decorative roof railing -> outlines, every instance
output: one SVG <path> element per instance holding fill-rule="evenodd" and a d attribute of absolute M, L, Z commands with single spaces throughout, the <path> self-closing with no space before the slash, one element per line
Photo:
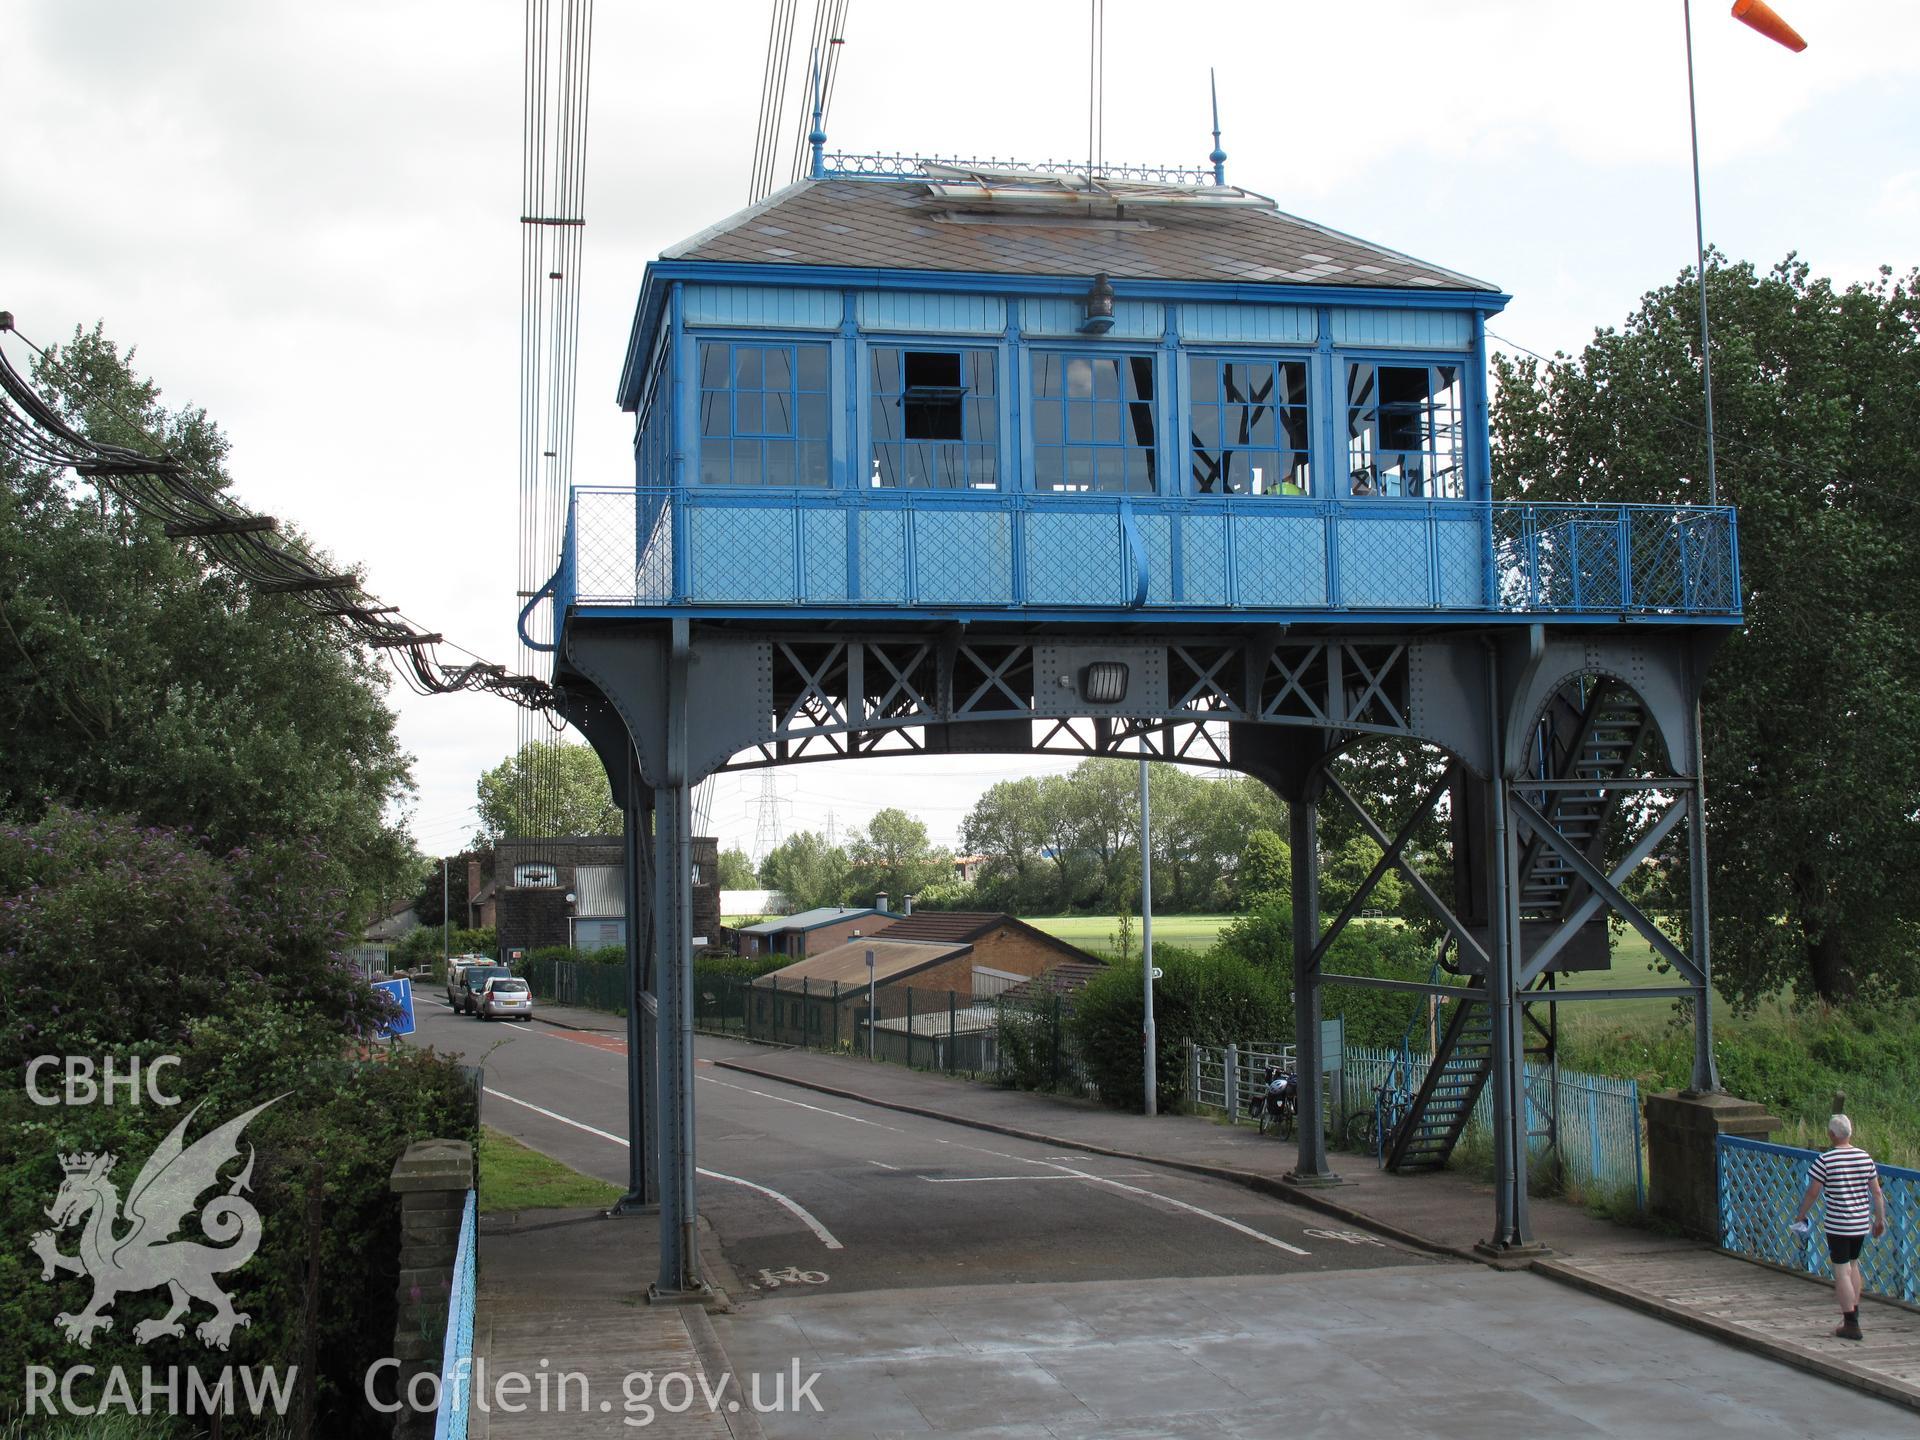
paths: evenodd
<path fill-rule="evenodd" d="M 1052 160 L 1029 162 L 1014 159 L 926 157 L 891 154 L 828 154 L 822 157 L 822 178 L 915 179 L 930 178 L 929 166 L 1003 174 L 1056 175 L 1088 175 L 1090 167 L 1086 161 Z M 1090 168 L 1095 179 L 1154 184 L 1215 185 L 1218 181 L 1214 168 L 1127 164 L 1102 161 Z"/>

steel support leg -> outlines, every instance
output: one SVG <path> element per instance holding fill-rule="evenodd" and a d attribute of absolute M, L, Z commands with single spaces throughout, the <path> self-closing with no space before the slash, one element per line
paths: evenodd
<path fill-rule="evenodd" d="M 1495 1170 L 1495 1225 L 1490 1248 L 1504 1250 L 1533 1243 L 1527 1200 L 1527 1137 L 1522 1006 L 1517 997 L 1519 934 L 1517 881 L 1518 849 L 1512 831 L 1503 761 L 1498 763 L 1488 785 L 1488 812 L 1491 829 L 1488 870 L 1489 959 L 1488 992 L 1492 1025 L 1491 1087 Z M 1499 680 L 1497 659 L 1490 655 L 1488 680 L 1494 756 L 1505 755 L 1502 715 L 1506 708 Z"/>
<path fill-rule="evenodd" d="M 658 999 L 658 1076 L 660 1091 L 660 1265 L 657 1292 L 664 1296 L 681 1296 L 701 1289 L 697 1236 L 691 940 L 691 787 L 688 774 L 687 692 L 688 622 L 676 619 L 667 679 L 667 777 L 655 796 L 655 971 Z"/>
<path fill-rule="evenodd" d="M 1324 1183 L 1337 1179 L 1328 1167 L 1323 1119 L 1324 1105 L 1320 975 L 1313 959 L 1319 932 L 1318 894 L 1317 803 L 1292 799 L 1288 804 L 1290 827 L 1296 1072 L 1298 1112 L 1298 1158 L 1292 1178 L 1302 1183 Z"/>
<path fill-rule="evenodd" d="M 1713 1050 L 1710 927 L 1708 892 L 1708 853 L 1706 833 L 1706 788 L 1700 701 L 1696 696 L 1691 707 L 1691 734 L 1693 757 L 1694 783 L 1688 798 L 1691 954 L 1700 971 L 1693 1002 L 1695 1050 L 1690 1090 L 1698 1094 L 1718 1091 L 1720 1087 Z"/>
<path fill-rule="evenodd" d="M 649 921 L 655 899 L 651 893 L 652 819 L 651 793 L 640 776 L 636 756 L 629 750 L 624 814 L 626 945 L 627 954 L 626 1019 L 628 1094 L 629 1180 L 628 1191 L 615 1206 L 616 1213 L 636 1213 L 657 1204 L 655 1138 L 658 1134 L 657 1081 L 653 1068 L 655 1049 L 647 1003 L 652 997 L 652 937 Z"/>

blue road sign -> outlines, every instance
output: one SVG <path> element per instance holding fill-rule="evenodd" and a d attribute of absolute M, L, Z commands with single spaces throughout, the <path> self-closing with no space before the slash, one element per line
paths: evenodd
<path fill-rule="evenodd" d="M 379 1033 L 383 1036 L 401 1036 L 413 1033 L 416 1027 L 411 983 L 409 979 L 403 977 L 375 982 L 375 987 L 389 995 L 400 1010 L 399 1019 L 382 1026 Z"/>

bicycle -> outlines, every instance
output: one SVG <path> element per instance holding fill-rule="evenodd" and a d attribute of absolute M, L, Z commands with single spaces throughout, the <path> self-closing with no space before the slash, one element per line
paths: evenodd
<path fill-rule="evenodd" d="M 1382 1158 L 1394 1134 L 1411 1110 L 1414 1098 L 1408 1089 L 1391 1077 L 1374 1088 L 1374 1102 L 1371 1107 L 1351 1113 L 1346 1120 L 1345 1135 L 1347 1144 Z"/>

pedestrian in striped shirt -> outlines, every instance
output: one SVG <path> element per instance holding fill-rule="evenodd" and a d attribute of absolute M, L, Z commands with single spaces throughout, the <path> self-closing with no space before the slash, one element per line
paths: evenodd
<path fill-rule="evenodd" d="M 1825 1198 L 1825 1229 L 1842 1323 L 1833 1333 L 1840 1338 L 1859 1340 L 1864 1337 L 1857 1318 L 1862 1284 L 1857 1260 L 1867 1236 L 1880 1237 L 1886 1230 L 1886 1206 L 1875 1163 L 1868 1153 L 1852 1143 L 1852 1123 L 1845 1114 L 1834 1114 L 1828 1124 L 1831 1146 L 1813 1161 L 1810 1180 L 1794 1223 L 1802 1225 L 1817 1199 Z"/>

